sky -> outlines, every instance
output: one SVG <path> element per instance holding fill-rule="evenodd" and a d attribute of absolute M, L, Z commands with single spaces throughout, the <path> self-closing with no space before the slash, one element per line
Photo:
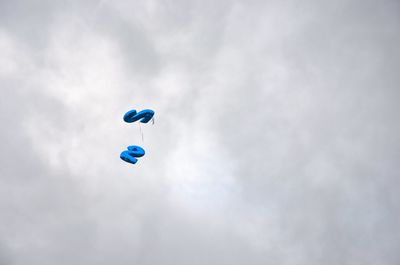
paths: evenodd
<path fill-rule="evenodd" d="M 342 0 L 334 1 L 254 0 L 244 1 L 222 0 L 53 1 L 47 0 L 0 0 L 0 265 L 129 265 L 240 265 L 244 264 L 307 265 L 396 265 L 400 263 L 398 247 L 400 243 L 400 104 L 400 2 L 393 0 Z M 123 114 L 132 109 L 141 110 L 147 108 L 155 110 L 155 124 L 123 123 Z M 145 148 L 146 153 L 135 166 L 122 161 L 118 156 L 130 144 Z"/>

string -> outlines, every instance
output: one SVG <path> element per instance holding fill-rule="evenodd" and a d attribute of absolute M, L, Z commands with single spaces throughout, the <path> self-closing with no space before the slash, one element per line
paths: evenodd
<path fill-rule="evenodd" d="M 142 131 L 140 122 L 139 121 L 139 126 L 142 140 L 143 143 L 144 141 L 144 136 Z"/>

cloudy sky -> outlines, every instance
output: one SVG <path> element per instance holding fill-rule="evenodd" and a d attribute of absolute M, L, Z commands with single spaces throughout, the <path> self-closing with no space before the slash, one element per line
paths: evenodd
<path fill-rule="evenodd" d="M 321 265 L 396 265 L 400 263 L 400 174 L 400 2 L 396 0 L 280 1 L 187 0 L 107 1 L 0 0 L 0 265 L 243 265 Z M 155 109 L 155 125 L 143 124 L 144 142 L 141 138 L 139 125 L 123 123 L 122 116 L 127 110 Z M 135 166 L 121 161 L 118 155 L 129 145 L 141 145 L 147 153 Z"/>

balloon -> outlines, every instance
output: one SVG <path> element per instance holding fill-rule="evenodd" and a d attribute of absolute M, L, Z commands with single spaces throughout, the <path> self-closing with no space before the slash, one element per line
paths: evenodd
<path fill-rule="evenodd" d="M 146 123 L 150 121 L 153 117 L 155 113 L 154 111 L 149 109 L 145 109 L 137 113 L 136 110 L 131 110 L 127 112 L 124 116 L 124 121 L 128 123 L 132 123 L 136 121 L 140 120 L 141 123 Z"/>
<path fill-rule="evenodd" d="M 123 118 L 125 122 L 130 123 L 136 122 L 136 121 L 140 120 L 141 123 L 146 123 L 150 121 L 153 117 L 155 112 L 154 111 L 149 109 L 145 109 L 137 113 L 136 110 L 131 110 L 126 113 L 125 114 Z M 145 153 L 144 149 L 138 146 L 131 145 L 126 148 L 129 149 L 122 152 L 121 151 L 120 158 L 123 160 L 129 163 L 134 164 L 138 161 L 137 157 L 142 157 Z M 143 140 L 143 136 L 142 134 L 142 138 Z"/>
<path fill-rule="evenodd" d="M 120 158 L 123 160 L 129 163 L 135 164 L 138 160 L 137 161 L 136 157 L 140 157 L 144 156 L 145 152 L 144 149 L 139 146 L 135 146 L 133 145 L 126 148 L 129 149 L 122 152 L 121 151 Z"/>
<path fill-rule="evenodd" d="M 124 121 L 130 123 L 140 120 L 141 123 L 148 123 L 152 119 L 154 115 L 154 111 L 149 109 L 147 109 L 137 112 L 135 111 L 137 110 L 131 110 L 124 114 Z M 144 156 L 144 149 L 139 146 L 135 145 L 130 145 L 129 147 L 128 145 L 128 150 L 122 151 L 121 155 L 119 157 L 123 160 L 127 162 L 132 164 L 136 164 L 137 160 L 137 157 L 141 157 Z M 143 134 L 142 137 L 143 139 Z"/>

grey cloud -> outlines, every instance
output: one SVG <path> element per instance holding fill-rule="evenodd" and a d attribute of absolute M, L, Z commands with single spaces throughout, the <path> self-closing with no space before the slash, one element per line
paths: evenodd
<path fill-rule="evenodd" d="M 335 1 L 280 2 L 192 1 L 164 2 L 150 1 L 118 2 L 112 1 L 3 3 L 1 7 L 0 44 L 6 63 L 14 62 L 17 67 L 7 65 L 0 74 L 2 95 L 0 108 L 2 149 L 0 153 L 0 263 L 9 264 L 303 264 L 397 264 L 400 235 L 397 225 L 400 212 L 397 193 L 399 165 L 398 71 L 399 65 L 399 4 L 394 1 Z M 156 125 L 143 125 L 145 141 L 141 142 L 137 126 L 123 124 L 122 113 L 135 105 L 156 109 Z M 144 145 L 147 154 L 133 167 L 118 160 L 120 149 L 131 144 Z"/>
<path fill-rule="evenodd" d="M 393 242 L 397 240 L 398 230 L 393 234 L 389 224 L 398 217 L 398 207 L 393 204 L 397 183 L 395 175 L 398 162 L 398 125 L 397 104 L 398 92 L 392 84 L 398 84 L 398 76 L 389 69 L 398 69 L 398 53 L 391 48 L 399 39 L 395 24 L 399 21 L 393 17 L 396 12 L 369 4 L 367 8 L 356 3 L 327 6 L 319 4 L 315 14 L 301 14 L 293 19 L 298 23 L 305 25 L 292 34 L 291 27 L 280 29 L 290 31 L 285 36 L 285 45 L 272 51 L 276 54 L 265 54 L 265 61 L 259 62 L 257 57 L 237 57 L 239 65 L 257 65 L 256 71 L 262 71 L 264 75 L 248 75 L 244 82 L 236 85 L 223 104 L 215 103 L 214 112 L 223 116 L 215 120 L 220 126 L 221 139 L 239 167 L 235 175 L 241 182 L 248 200 L 248 207 L 257 207 L 272 199 L 281 210 L 279 218 L 286 231 L 282 236 L 287 239 L 287 248 L 306 253 L 308 262 L 335 264 L 339 263 L 350 264 L 382 262 L 393 265 L 397 259 L 394 248 L 387 244 L 382 244 L 377 251 L 376 237 L 383 242 Z M 263 78 L 274 65 L 288 65 L 285 75 L 270 78 L 268 85 Z M 252 54 L 263 54 L 262 48 L 252 51 L 244 50 Z M 223 111 L 227 101 L 231 108 L 230 112 Z M 247 152 L 237 150 L 246 146 Z M 261 29 L 253 34 L 266 33 Z M 393 183 L 393 188 L 388 188 L 387 183 Z M 270 63 L 267 56 L 273 59 Z"/>

